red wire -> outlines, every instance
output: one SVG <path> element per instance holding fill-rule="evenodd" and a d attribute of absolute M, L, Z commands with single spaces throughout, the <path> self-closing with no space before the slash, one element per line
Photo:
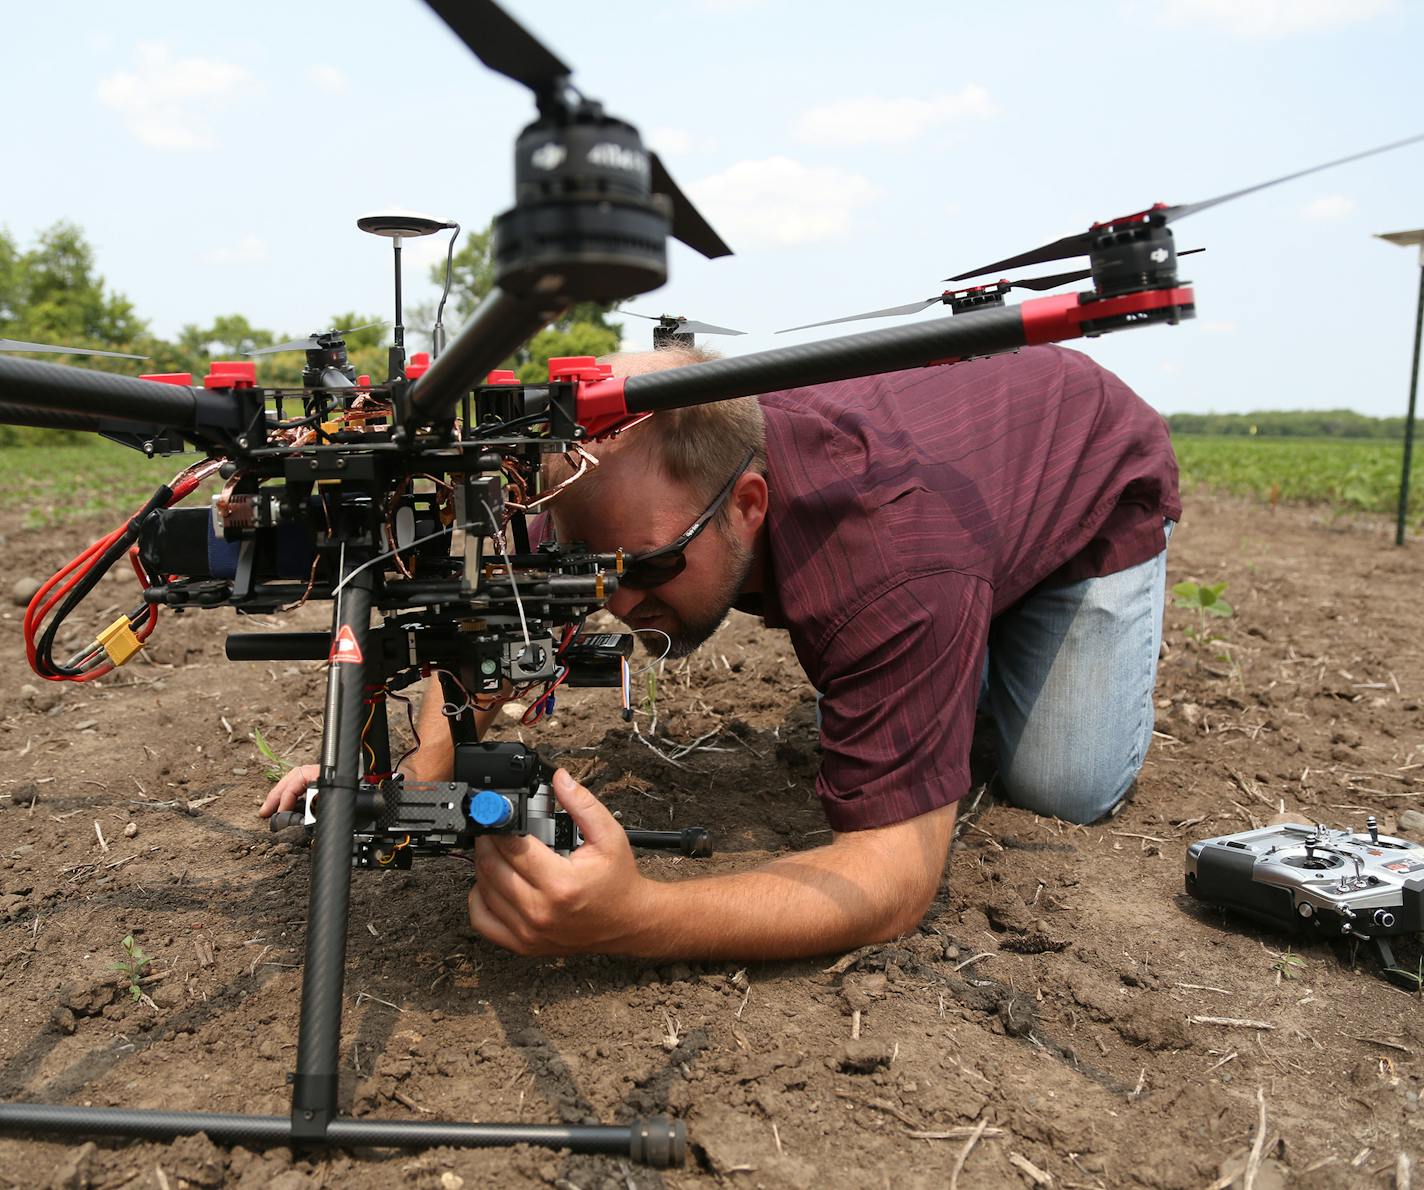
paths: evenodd
<path fill-rule="evenodd" d="M 569 671 L 566 666 L 561 674 L 550 684 L 546 687 L 521 717 L 520 722 L 522 726 L 531 726 L 539 722 L 544 713 L 543 709 L 549 699 L 568 676 Z"/>
<path fill-rule="evenodd" d="M 84 579 L 95 558 L 103 553 L 124 531 L 120 527 L 78 555 L 43 585 L 30 602 L 24 620 L 24 632 L 28 662 L 38 675 L 50 680 L 66 680 L 63 675 L 44 674 L 39 672 L 35 635 L 43 621 L 54 607 L 77 585 Z M 50 599 L 39 607 L 49 593 L 67 578 L 70 580 Z"/>
<path fill-rule="evenodd" d="M 91 571 L 94 563 L 127 531 L 128 520 L 78 554 L 41 586 L 27 607 L 23 627 L 27 658 L 31 668 L 38 676 L 51 681 L 88 681 L 111 672 L 114 666 L 109 662 L 81 675 L 50 674 L 39 671 L 36 636 L 48 615 Z M 163 507 L 170 507 L 191 493 L 199 484 L 198 476 L 185 470 L 171 485 L 172 496 Z M 145 605 L 145 623 L 134 632 L 139 641 L 146 640 L 156 627 L 159 609 L 156 605 Z M 142 590 L 152 584 L 138 558 L 138 549 L 135 545 L 128 553 Z"/>

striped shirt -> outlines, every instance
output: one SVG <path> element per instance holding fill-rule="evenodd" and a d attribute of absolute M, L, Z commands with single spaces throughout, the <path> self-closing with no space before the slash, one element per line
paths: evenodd
<path fill-rule="evenodd" d="M 766 591 L 737 605 L 788 631 L 809 680 L 823 693 L 822 763 L 816 786 L 832 828 L 844 831 L 891 825 L 953 802 L 969 791 L 969 751 L 991 619 L 1041 585 L 1104 575 L 1147 561 L 1165 548 L 1163 518 L 1180 519 L 1176 463 L 1164 420 L 1117 378 L 1078 352 L 1039 346 L 1008 355 L 777 392 L 758 398 L 765 413 L 770 494 Z"/>

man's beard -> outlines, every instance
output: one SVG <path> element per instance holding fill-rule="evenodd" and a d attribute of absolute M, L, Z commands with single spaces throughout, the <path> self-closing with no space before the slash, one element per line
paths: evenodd
<path fill-rule="evenodd" d="M 659 616 L 674 626 L 665 642 L 661 630 L 643 630 L 642 643 L 647 652 L 661 658 L 678 659 L 689 655 L 709 639 L 725 620 L 741 590 L 754 561 L 754 551 L 726 534 L 720 534 L 728 558 L 723 573 L 724 581 L 717 589 L 706 614 L 693 619 L 684 618 L 656 598 L 655 591 L 647 594 L 636 610 L 645 615 L 651 614 Z"/>

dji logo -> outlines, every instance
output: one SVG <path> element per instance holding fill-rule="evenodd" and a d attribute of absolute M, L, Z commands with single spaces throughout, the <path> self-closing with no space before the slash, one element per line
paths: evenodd
<path fill-rule="evenodd" d="M 1168 258 L 1169 254 L 1167 250 L 1159 247 L 1150 254 L 1150 259 L 1157 264 L 1163 264 Z"/>
<path fill-rule="evenodd" d="M 531 164 L 540 169 L 548 171 L 557 168 L 567 158 L 567 151 L 565 147 L 555 142 L 547 142 L 531 153 L 530 158 Z"/>
<path fill-rule="evenodd" d="M 588 152 L 587 159 L 592 165 L 641 174 L 648 174 L 649 167 L 646 155 L 638 151 L 610 142 L 604 142 L 592 147 Z"/>

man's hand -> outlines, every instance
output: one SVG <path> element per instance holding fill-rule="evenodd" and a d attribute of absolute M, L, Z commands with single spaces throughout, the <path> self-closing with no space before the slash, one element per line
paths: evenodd
<path fill-rule="evenodd" d="M 292 811 L 304 796 L 308 785 L 316 780 L 320 772 L 319 765 L 309 764 L 293 768 L 274 785 L 268 793 L 259 811 L 261 817 L 268 818 L 277 811 Z"/>
<path fill-rule="evenodd" d="M 532 837 L 485 835 L 477 838 L 475 851 L 476 883 L 468 898 L 471 925 L 488 941 L 524 956 L 580 953 L 630 953 L 636 933 L 645 925 L 651 899 L 660 885 L 640 875 L 625 832 L 604 805 L 562 768 L 553 775 L 553 791 L 584 837 L 584 844 L 566 858 Z"/>

